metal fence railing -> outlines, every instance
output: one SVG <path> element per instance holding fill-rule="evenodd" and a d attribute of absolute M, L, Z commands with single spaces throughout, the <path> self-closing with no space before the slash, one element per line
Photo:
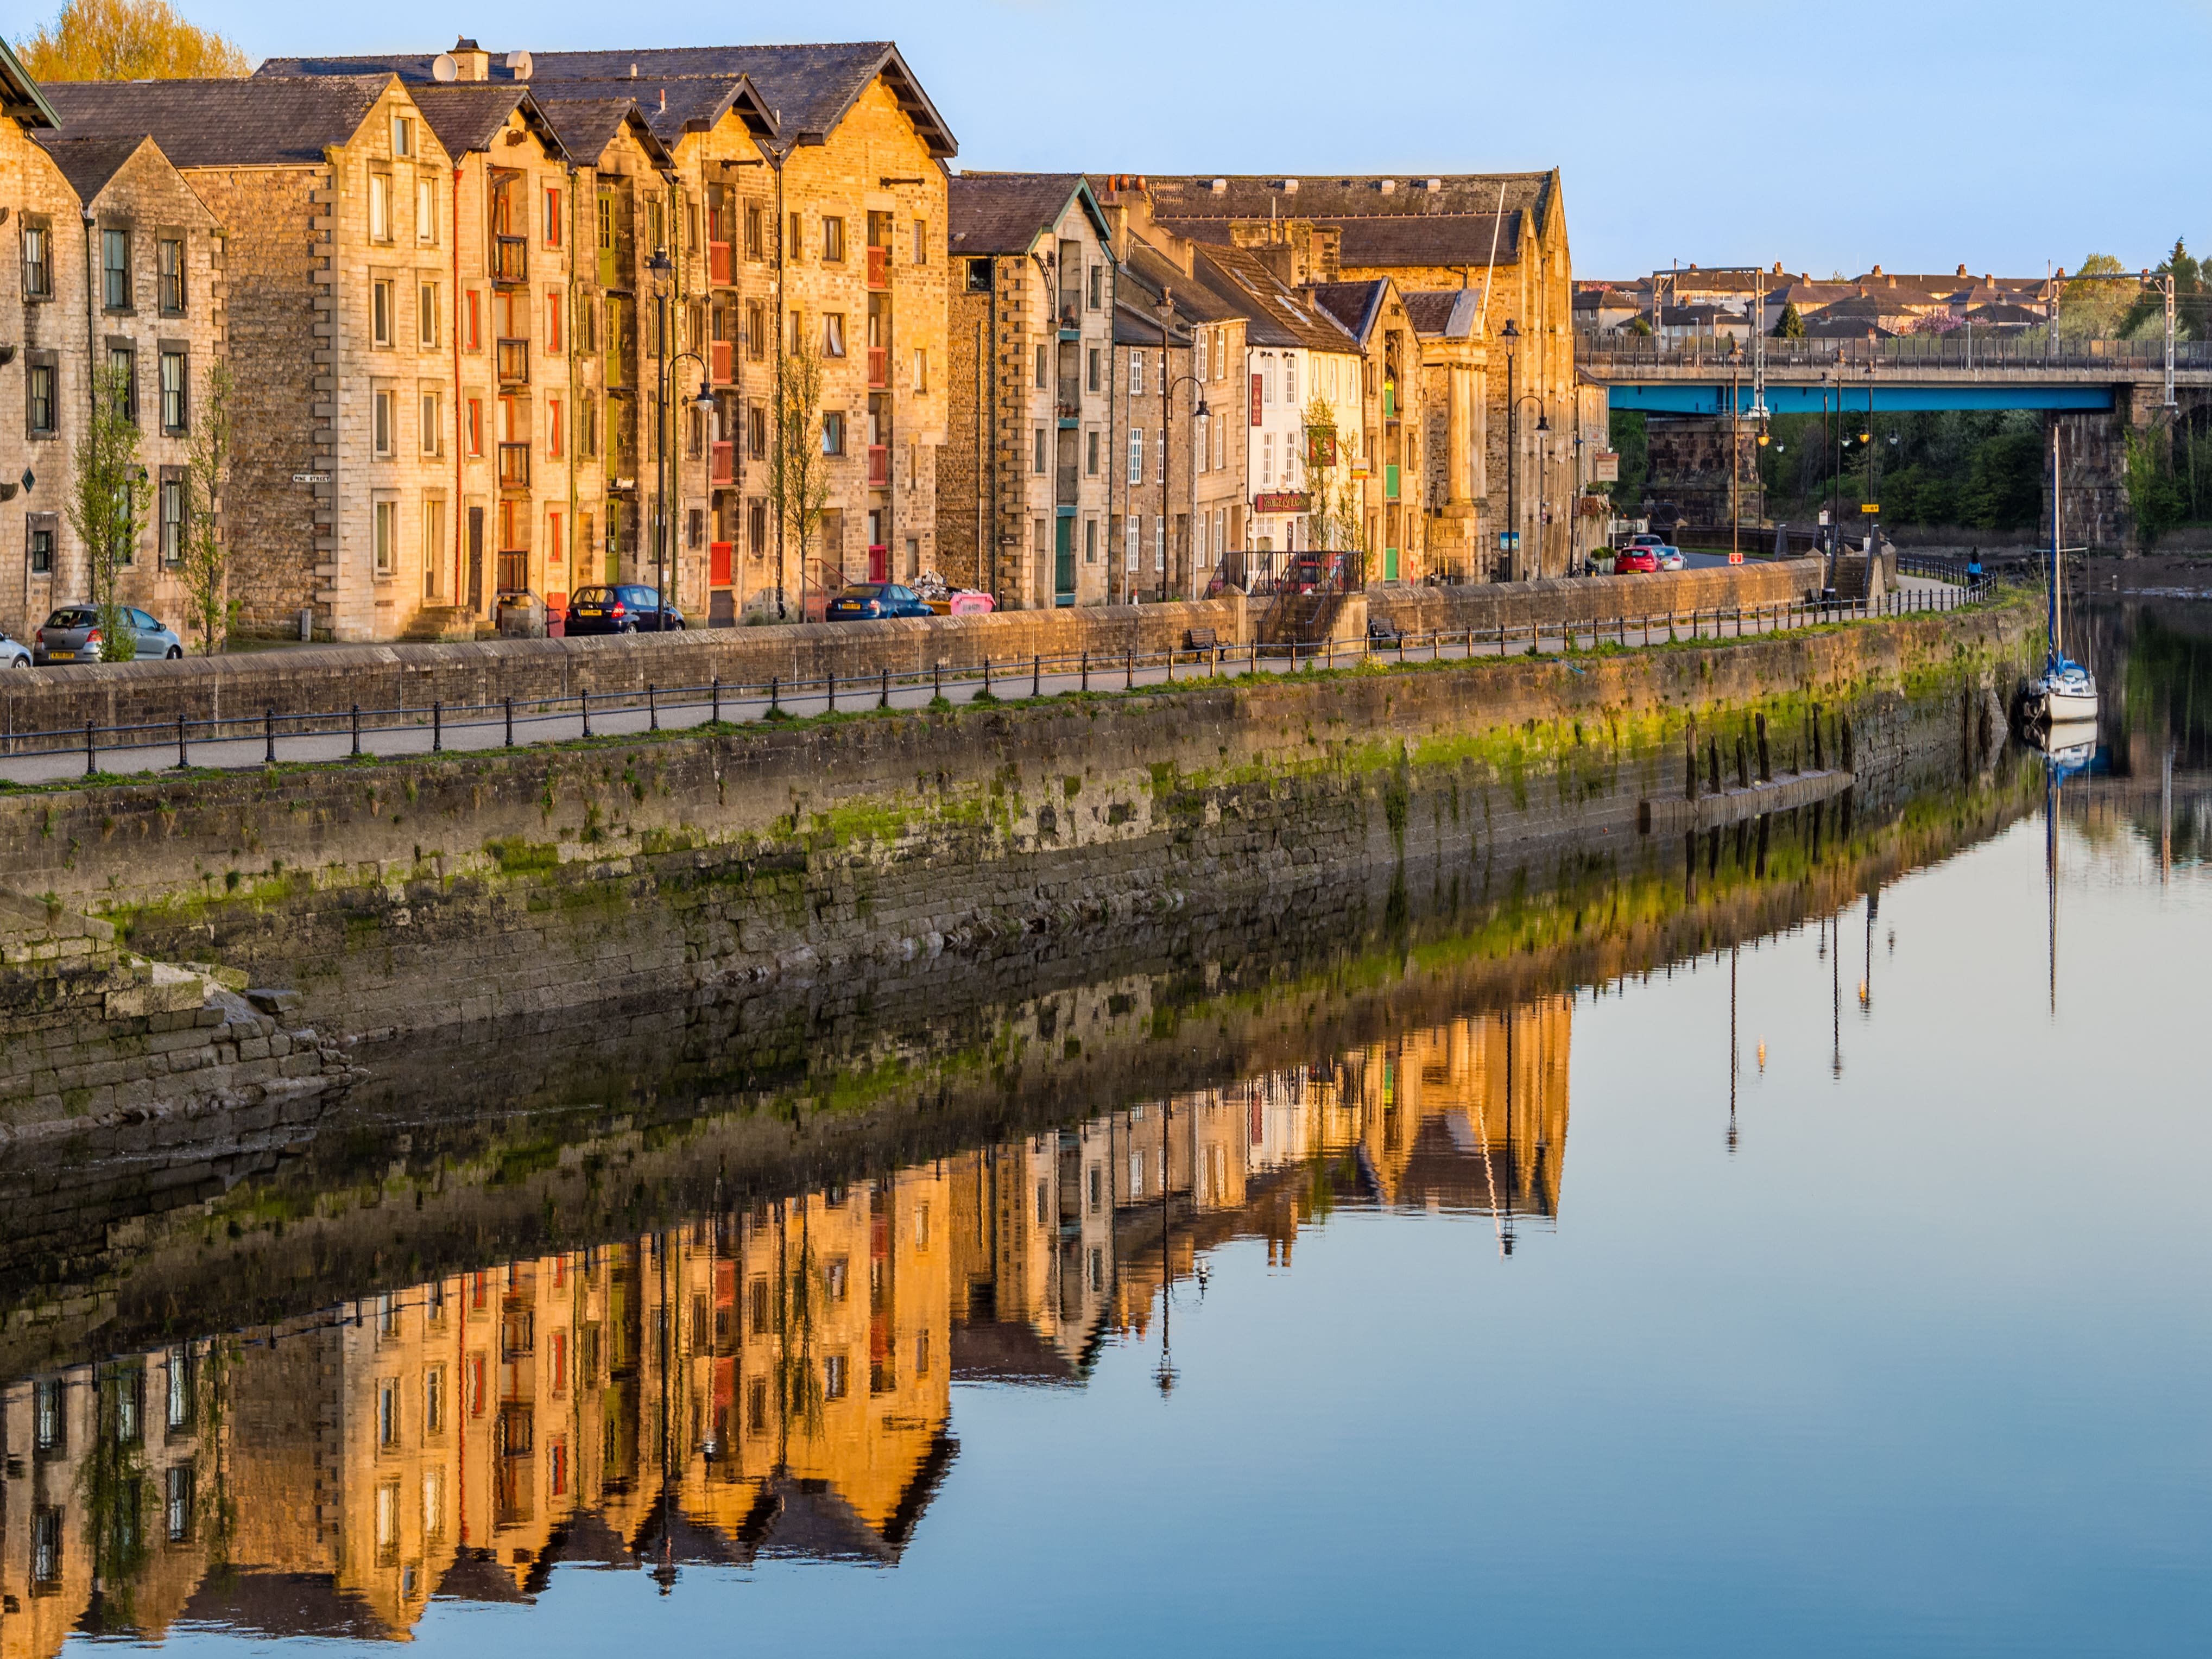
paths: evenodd
<path fill-rule="evenodd" d="M 2043 370 L 2097 371 L 2112 369 L 2163 372 L 2166 349 L 2165 337 L 2136 339 L 2050 337 L 2049 329 L 2039 327 L 2008 336 L 1962 328 L 1942 334 L 1904 335 L 1884 338 L 1766 339 L 1764 365 L 1769 374 L 1838 365 L 1911 371 L 1942 368 L 1993 372 Z M 1659 368 L 1726 369 L 1733 366 L 1749 373 L 1753 351 L 1750 342 L 1712 337 L 1679 342 L 1585 331 L 1576 337 L 1576 367 L 1601 373 Z M 2212 369 L 2212 341 L 2176 340 L 2174 362 L 2178 369 Z"/>
<path fill-rule="evenodd" d="M 111 724 L 0 734 L 0 781 L 37 781 L 67 775 L 46 765 L 35 778 L 9 777 L 25 763 L 82 756 L 84 775 L 100 774 L 101 756 L 149 758 L 173 751 L 176 767 L 244 767 L 497 748 L 792 717 L 1076 693 L 1096 694 L 1228 677 L 1665 646 L 1691 641 L 1730 639 L 1963 607 L 1982 596 L 1985 584 L 1888 593 L 1878 601 L 1796 599 L 1764 605 L 1705 607 L 1587 621 L 1423 630 L 1340 641 L 1243 643 L 990 659 L 978 665 L 751 683 L 722 682 L 474 702 L 254 714 Z"/>

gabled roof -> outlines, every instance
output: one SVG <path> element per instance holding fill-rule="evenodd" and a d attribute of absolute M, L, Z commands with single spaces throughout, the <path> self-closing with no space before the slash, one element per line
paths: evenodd
<path fill-rule="evenodd" d="M 389 74 L 345 76 L 54 82 L 45 88 L 50 103 L 61 117 L 61 136 L 67 138 L 152 136 L 175 167 L 186 168 L 321 164 L 327 147 L 351 141 L 392 82 Z"/>
<path fill-rule="evenodd" d="M 1133 238 L 1117 290 L 1125 284 L 1155 301 L 1164 290 L 1172 295 L 1178 317 L 1187 323 L 1211 323 L 1250 315 L 1255 303 L 1238 286 L 1205 269 L 1201 261 L 1193 273 L 1188 274 L 1174 261 L 1141 240 Z"/>
<path fill-rule="evenodd" d="M 0 112 L 27 127 L 49 128 L 59 125 L 59 118 L 45 98 L 38 83 L 33 80 L 4 39 L 0 39 Z"/>
<path fill-rule="evenodd" d="M 82 205 L 89 208 L 122 167 L 142 149 L 151 145 L 158 155 L 161 149 L 152 138 L 143 134 L 110 137 L 70 137 L 41 129 L 33 134 L 33 139 L 49 154 Z"/>
<path fill-rule="evenodd" d="M 539 106 L 565 150 L 578 166 L 594 166 L 626 126 L 635 132 L 648 157 L 659 167 L 673 165 L 668 149 L 631 98 L 623 97 L 547 100 Z"/>
<path fill-rule="evenodd" d="M 1408 319 L 1418 337 L 1455 339 L 1474 337 L 1480 330 L 1481 290 L 1478 288 L 1408 292 L 1401 296 Z"/>
<path fill-rule="evenodd" d="M 526 124 L 556 157 L 571 160 L 556 131 L 526 87 L 520 83 L 428 84 L 410 88 L 413 100 L 451 159 L 469 152 L 487 150 L 514 114 L 520 111 Z"/>
<path fill-rule="evenodd" d="M 1107 222 L 1085 177 L 1079 173 L 962 173 L 953 174 L 948 180 L 949 252 L 960 256 L 1024 254 L 1063 219 L 1071 203 L 1080 202 L 1103 241 L 1110 235 Z"/>
<path fill-rule="evenodd" d="M 1389 283 L 1377 278 L 1370 281 L 1312 284 L 1304 290 L 1319 307 L 1336 320 L 1355 341 L 1365 345 L 1387 297 Z"/>
<path fill-rule="evenodd" d="M 528 85 L 543 104 L 553 108 L 570 103 L 619 101 L 635 104 L 641 117 L 665 145 L 674 146 L 687 131 L 709 131 L 733 108 L 757 143 L 773 137 L 775 127 L 763 99 L 748 78 L 740 75 L 687 77 L 552 80 L 532 79 Z"/>
<path fill-rule="evenodd" d="M 562 83 L 624 82 L 650 120 L 659 121 L 658 93 L 666 85 L 672 106 L 678 101 L 678 82 L 746 79 L 757 92 L 770 130 L 761 136 L 780 152 L 805 143 L 822 143 L 872 81 L 881 76 L 921 132 L 932 154 L 943 160 L 957 153 L 957 143 L 892 42 L 641 49 L 532 53 L 529 82 L 543 99 L 558 98 Z M 431 81 L 436 54 L 402 54 L 375 57 L 270 59 L 256 74 L 349 75 L 371 68 L 394 72 L 408 82 Z M 501 53 L 494 52 L 489 74 L 494 81 L 516 78 Z"/>

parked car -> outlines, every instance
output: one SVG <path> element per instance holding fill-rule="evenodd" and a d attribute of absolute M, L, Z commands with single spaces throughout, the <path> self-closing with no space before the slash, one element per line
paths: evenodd
<path fill-rule="evenodd" d="M 107 656 L 98 609 L 88 605 L 58 607 L 33 634 L 33 659 L 39 665 L 64 662 L 99 662 Z M 185 654 L 180 638 L 145 611 L 120 606 L 120 616 L 133 632 L 137 659 L 179 659 Z"/>
<path fill-rule="evenodd" d="M 1657 547 L 1631 545 L 1620 550 L 1615 557 L 1614 568 L 1615 574 L 1656 573 L 1659 568 Z"/>
<path fill-rule="evenodd" d="M 1662 546 L 1657 552 L 1658 569 L 1664 571 L 1677 571 L 1685 568 L 1686 565 L 1686 556 L 1680 550 L 1671 546 Z"/>
<path fill-rule="evenodd" d="M 574 592 L 566 617 L 565 634 L 569 636 L 683 629 L 686 625 L 683 615 L 672 604 L 664 607 L 656 588 L 638 585 L 585 586 Z"/>
<path fill-rule="evenodd" d="M 29 647 L 0 630 L 0 666 L 27 669 L 33 665 L 33 655 Z"/>
<path fill-rule="evenodd" d="M 889 582 L 864 582 L 848 586 L 830 597 L 825 609 L 825 620 L 875 619 L 906 617 L 927 617 L 935 614 L 929 605 L 909 587 Z"/>

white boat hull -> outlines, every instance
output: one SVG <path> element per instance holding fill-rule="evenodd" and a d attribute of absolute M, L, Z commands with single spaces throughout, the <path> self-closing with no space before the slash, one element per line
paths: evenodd
<path fill-rule="evenodd" d="M 2037 718 L 2045 723 L 2054 725 L 2070 722 L 2095 722 L 2099 710 L 2099 696 L 2094 689 L 2085 692 L 2042 689 L 2034 694 Z"/>

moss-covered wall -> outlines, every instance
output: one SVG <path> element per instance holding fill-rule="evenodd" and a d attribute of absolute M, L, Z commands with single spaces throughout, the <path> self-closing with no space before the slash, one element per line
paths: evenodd
<path fill-rule="evenodd" d="M 701 735 L 0 794 L 0 854 L 17 889 L 114 920 L 132 949 L 159 959 L 215 961 L 305 994 L 307 1016 L 325 1032 L 416 1029 L 767 979 L 868 984 L 865 964 L 986 957 L 1037 930 L 1091 931 L 1159 907 L 1230 908 L 1405 863 L 1478 864 L 1527 844 L 1635 833 L 1638 802 L 1682 793 L 1692 722 L 1701 738 L 1765 710 L 1778 768 L 1810 762 L 1813 708 L 1826 709 L 1826 759 L 1841 759 L 1843 711 L 1854 710 L 1863 769 L 1917 750 L 1913 731 L 1960 736 L 1963 702 L 1995 684 L 2021 644 L 2025 618 L 2002 609 L 1706 647 L 1206 684 L 1156 693 L 837 717 Z"/>

